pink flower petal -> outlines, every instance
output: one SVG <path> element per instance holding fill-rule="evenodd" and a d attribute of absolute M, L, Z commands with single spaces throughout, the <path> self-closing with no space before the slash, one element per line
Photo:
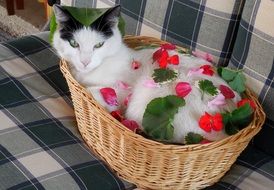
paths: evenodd
<path fill-rule="evenodd" d="M 129 101 L 132 95 L 132 93 L 128 94 L 126 98 L 124 100 L 124 105 L 127 106 L 128 106 Z"/>
<path fill-rule="evenodd" d="M 180 82 L 176 85 L 175 89 L 177 96 L 184 98 L 186 96 L 190 93 L 192 89 L 190 84 L 186 82 Z"/>
<path fill-rule="evenodd" d="M 139 126 L 136 121 L 132 120 L 128 120 L 126 119 L 121 122 L 121 123 L 129 129 L 135 132 L 138 127 L 139 129 Z"/>
<path fill-rule="evenodd" d="M 170 50 L 172 50 L 176 49 L 176 45 L 169 43 L 164 43 L 166 44 L 162 44 L 161 47 L 163 49 Z"/>
<path fill-rule="evenodd" d="M 101 88 L 100 91 L 101 94 L 106 103 L 111 106 L 118 106 L 117 96 L 115 90 L 111 88 L 107 87 L 105 88 Z"/>
<path fill-rule="evenodd" d="M 190 69 L 187 75 L 189 77 L 197 75 L 202 75 L 204 71 L 204 69 L 202 68 L 193 68 L 191 69 Z"/>
<path fill-rule="evenodd" d="M 148 79 L 143 82 L 143 86 L 147 87 L 148 88 L 155 88 L 159 87 L 159 84 L 155 83 L 156 82 L 152 79 Z"/>
<path fill-rule="evenodd" d="M 117 81 L 116 84 L 118 88 L 125 90 L 127 90 L 131 88 L 128 84 L 122 81 Z"/>
<path fill-rule="evenodd" d="M 208 102 L 208 107 L 212 109 L 216 108 L 217 107 L 222 106 L 226 104 L 225 97 L 224 98 L 223 94 L 219 93 L 221 94 L 219 94 L 212 100 Z"/>
<path fill-rule="evenodd" d="M 132 69 L 135 70 L 139 69 L 141 65 L 142 64 L 138 61 L 134 60 L 132 62 Z"/>
<path fill-rule="evenodd" d="M 211 54 L 200 51 L 192 51 L 192 54 L 197 57 L 201 58 L 209 62 L 212 62 L 213 60 L 213 56 Z"/>

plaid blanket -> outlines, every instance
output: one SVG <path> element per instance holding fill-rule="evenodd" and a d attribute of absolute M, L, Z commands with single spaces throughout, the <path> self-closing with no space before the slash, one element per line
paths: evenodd
<path fill-rule="evenodd" d="M 53 51 L 45 41 L 35 36 L 29 36 L 21 39 L 1 44 L 0 49 L 0 189 L 101 189 L 109 190 L 112 189 L 132 189 L 134 186 L 116 177 L 104 163 L 96 158 L 86 147 L 77 132 L 76 123 L 67 85 L 59 69 L 59 59 Z"/>
<path fill-rule="evenodd" d="M 6 43 L 0 44 L 0 189 L 64 189 L 68 190 L 73 189 L 111 190 L 122 189 L 135 189 L 134 185 L 120 179 L 100 160 L 90 151 L 86 147 L 78 133 L 72 105 L 69 95 L 68 87 L 59 69 L 59 59 L 47 42 L 48 34 L 44 33 L 37 36 L 29 36 Z M 218 183 L 206 189 L 266 189 L 272 189 L 274 185 L 274 158 L 263 153 L 250 146 L 239 158 L 225 177 Z"/>

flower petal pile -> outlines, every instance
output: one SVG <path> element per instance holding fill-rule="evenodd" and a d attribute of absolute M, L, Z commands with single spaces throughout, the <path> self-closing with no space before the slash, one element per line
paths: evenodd
<path fill-rule="evenodd" d="M 155 52 L 154 51 L 153 57 L 153 61 L 157 61 L 159 65 L 160 68 L 166 68 L 168 64 L 178 65 L 179 63 L 179 57 L 178 55 L 174 55 L 170 56 L 169 55 L 167 50 L 175 50 L 176 48 L 176 46 L 172 44 L 167 44 L 169 43 L 161 45 L 160 49 Z"/>

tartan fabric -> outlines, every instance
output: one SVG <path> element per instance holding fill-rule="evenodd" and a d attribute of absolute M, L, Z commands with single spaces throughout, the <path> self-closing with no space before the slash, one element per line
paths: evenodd
<path fill-rule="evenodd" d="M 151 36 L 165 40 L 176 44 L 182 46 L 188 47 L 194 50 L 204 51 L 213 55 L 213 62 L 218 65 L 227 65 L 231 55 L 241 14 L 242 7 L 244 0 L 232 0 L 228 1 L 210 0 L 211 1 L 202 0 L 133 0 L 63 0 L 61 4 L 83 7 L 107 7 L 112 6 L 115 4 L 121 4 L 122 8 L 122 15 L 126 22 L 126 34 Z"/>
<path fill-rule="evenodd" d="M 273 80 L 274 74 L 274 6 L 274 0 L 251 0 L 246 2 L 243 11 L 243 12 L 235 45 L 229 66 L 235 68 L 243 69 L 247 77 L 247 84 L 258 96 L 267 115 L 267 120 L 260 133 L 255 137 L 255 145 L 270 154 L 274 155 L 274 103 L 273 99 L 274 95 L 274 84 Z"/>
<path fill-rule="evenodd" d="M 86 189 L 99 190 L 134 189 L 133 185 L 119 179 L 99 160 L 86 148 L 78 132 L 67 85 L 59 69 L 58 65 L 59 59 L 46 41 L 48 38 L 48 34 L 38 35 L 40 36 L 30 36 L 0 45 L 0 159 L 0 189 L 48 189 L 52 190 L 59 189 Z M 274 159 L 251 146 L 243 152 L 239 158 L 222 180 L 211 187 L 206 189 L 215 189 L 241 190 L 251 189 L 270 190 L 274 185 Z"/>
<path fill-rule="evenodd" d="M 131 189 L 135 186 L 117 178 L 103 162 L 95 157 L 87 148 L 80 137 L 76 127 L 76 123 L 73 109 L 66 83 L 59 69 L 59 59 L 47 42 L 36 36 L 29 36 L 21 39 L 12 41 L 7 43 L 0 44 L 0 189 L 96 189 L 100 190 L 127 189 Z M 47 39 L 49 34 L 43 34 L 42 38 Z"/>
<path fill-rule="evenodd" d="M 221 181 L 208 188 L 205 188 L 205 190 L 272 190 L 274 186 L 274 160 L 272 156 L 268 155 L 261 151 L 255 148 L 250 144 L 242 153 L 239 157 L 235 163 L 225 176 L 221 180 Z"/>

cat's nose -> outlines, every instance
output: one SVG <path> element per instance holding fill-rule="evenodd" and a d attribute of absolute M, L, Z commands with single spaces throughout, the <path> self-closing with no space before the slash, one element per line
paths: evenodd
<path fill-rule="evenodd" d="M 86 60 L 81 60 L 81 63 L 85 66 L 87 66 L 90 62 L 90 60 L 88 59 L 84 59 Z"/>

